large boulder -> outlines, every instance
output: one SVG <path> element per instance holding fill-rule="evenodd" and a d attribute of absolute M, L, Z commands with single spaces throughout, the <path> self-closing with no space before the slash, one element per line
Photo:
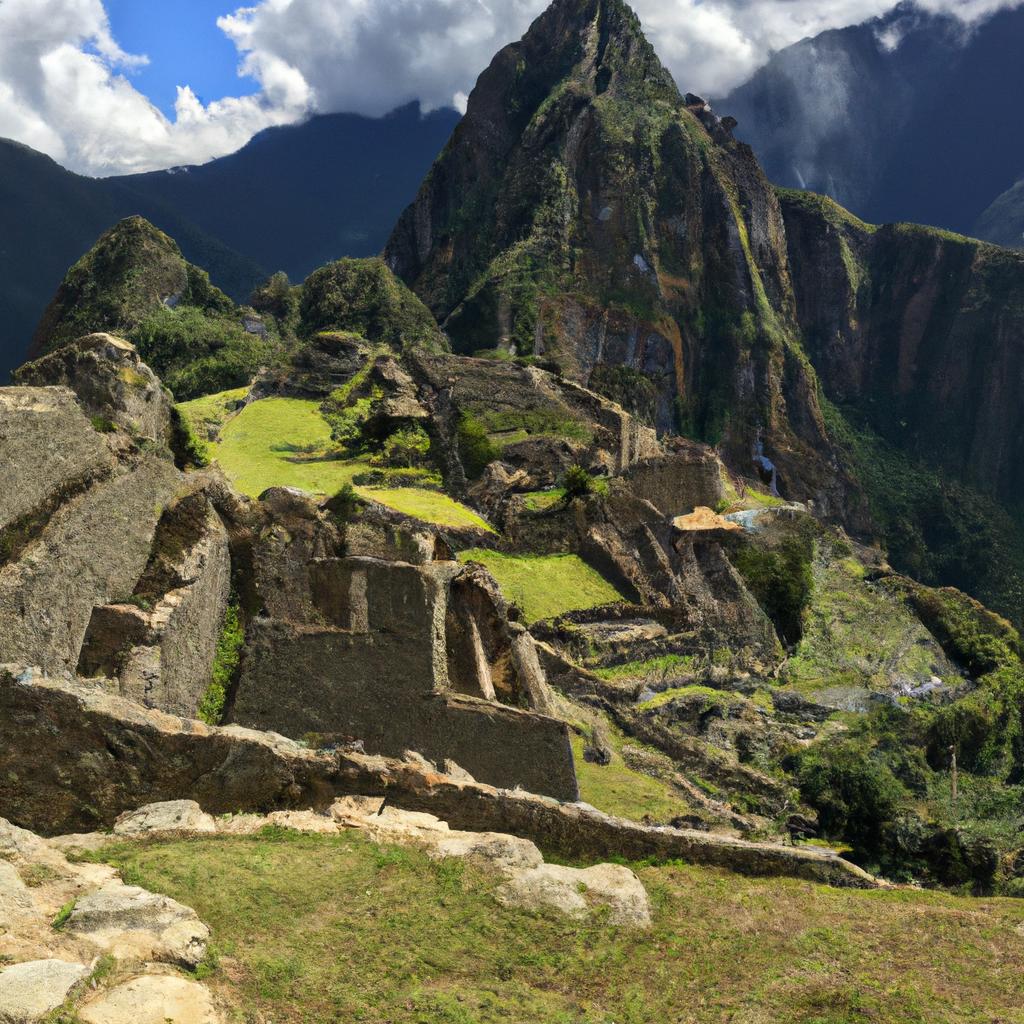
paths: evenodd
<path fill-rule="evenodd" d="M 30 892 L 14 865 L 4 860 L 0 860 L 0 933 L 6 931 L 16 919 L 34 915 L 36 911 Z"/>
<path fill-rule="evenodd" d="M 20 963 L 6 968 L 0 974 L 0 1024 L 34 1024 L 62 1005 L 73 987 L 89 975 L 89 968 L 81 964 L 57 960 L 42 960 Z"/>
<path fill-rule="evenodd" d="M 214 819 L 203 811 L 197 802 L 189 800 L 178 800 L 148 805 L 136 811 L 120 815 L 114 826 L 114 835 L 127 836 L 142 836 L 155 833 L 163 834 L 179 832 L 193 834 L 213 833 L 217 830 Z"/>
<path fill-rule="evenodd" d="M 195 981 L 173 976 L 150 975 L 130 980 L 102 993 L 82 1006 L 78 1011 L 79 1018 L 86 1024 L 217 1024 L 221 1020 L 209 991 Z"/>
<path fill-rule="evenodd" d="M 210 932 L 193 910 L 167 897 L 154 894 L 140 888 L 114 881 L 78 899 L 64 927 L 72 933 L 87 937 L 119 959 L 134 959 L 167 963 L 193 969 L 205 958 Z"/>
<path fill-rule="evenodd" d="M 64 386 L 74 391 L 87 414 L 103 424 L 116 425 L 135 435 L 159 442 L 168 441 L 171 427 L 171 402 L 159 379 L 143 361 L 132 344 L 111 334 L 98 333 L 82 337 L 15 371 L 14 379 L 17 384 L 36 387 Z"/>
<path fill-rule="evenodd" d="M 648 896 L 641 882 L 631 870 L 622 866 L 607 864 L 581 869 L 549 864 L 545 864 L 512 875 L 500 888 L 497 899 L 505 905 L 534 909 L 548 908 L 578 919 L 586 918 L 596 907 L 607 907 L 610 924 L 646 928 L 651 926 L 651 910 Z"/>

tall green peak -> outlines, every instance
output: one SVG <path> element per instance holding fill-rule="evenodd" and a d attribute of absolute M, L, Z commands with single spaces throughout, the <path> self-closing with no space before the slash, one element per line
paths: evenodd
<path fill-rule="evenodd" d="M 211 283 L 207 272 L 185 260 L 176 242 L 143 218 L 135 215 L 116 224 L 69 270 L 38 326 L 30 353 L 30 361 L 93 333 L 112 333 L 135 343 L 140 355 L 180 400 L 247 384 L 273 354 L 276 345 L 274 324 L 263 324 L 258 317 L 245 317 L 232 301 Z"/>
<path fill-rule="evenodd" d="M 129 335 L 149 316 L 161 308 L 193 306 L 228 314 L 235 309 L 231 300 L 211 284 L 205 271 L 186 262 L 174 240 L 139 215 L 121 221 L 101 236 L 92 249 L 70 268 L 35 332 L 29 358 L 35 358 L 81 336 L 99 332 Z"/>
<path fill-rule="evenodd" d="M 607 92 L 630 95 L 636 98 L 678 100 L 676 85 L 644 35 L 639 18 L 628 5 L 617 0 L 556 0 L 533 24 L 523 39 L 498 55 L 490 69 L 500 71 L 510 65 L 509 57 L 514 58 L 520 92 L 526 93 L 546 77 L 549 89 L 557 86 L 567 71 L 581 84 L 600 94 Z"/>
<path fill-rule="evenodd" d="M 303 285 L 299 302 L 299 333 L 307 337 L 324 331 L 337 331 L 358 334 L 370 341 L 386 344 L 398 350 L 413 349 L 444 351 L 448 345 L 429 309 L 397 278 L 380 258 L 359 259 L 345 258 L 314 271 Z"/>
<path fill-rule="evenodd" d="M 732 139 L 730 120 L 720 120 L 699 97 L 683 96 L 645 37 L 636 14 L 620 0 L 556 0 L 520 40 L 499 52 L 469 98 L 466 115 L 394 232 L 385 253 L 389 265 L 432 310 L 459 353 L 498 349 L 554 361 L 566 375 L 618 399 L 639 391 L 657 429 L 720 445 L 735 468 L 751 474 L 757 452 L 779 468 L 787 497 L 819 500 L 832 509 L 843 502 L 844 481 L 833 470 L 811 370 L 800 349 L 779 202 L 748 148 Z"/>

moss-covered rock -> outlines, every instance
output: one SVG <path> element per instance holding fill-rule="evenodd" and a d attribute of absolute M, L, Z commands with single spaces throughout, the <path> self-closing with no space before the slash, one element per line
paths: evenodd
<path fill-rule="evenodd" d="M 33 340 L 31 355 L 37 356 L 84 335 L 104 331 L 125 335 L 160 307 L 192 306 L 226 315 L 234 311 L 234 303 L 210 284 L 205 272 L 186 263 L 176 243 L 141 217 L 131 217 L 113 226 L 69 271 L 40 323 Z"/>
<path fill-rule="evenodd" d="M 392 274 L 382 259 L 343 259 L 315 271 L 302 286 L 299 310 L 299 333 L 307 337 L 326 331 L 347 332 L 359 335 L 371 342 L 385 344 L 397 350 L 420 349 L 437 352 L 447 350 L 447 344 L 430 311 L 407 287 Z"/>

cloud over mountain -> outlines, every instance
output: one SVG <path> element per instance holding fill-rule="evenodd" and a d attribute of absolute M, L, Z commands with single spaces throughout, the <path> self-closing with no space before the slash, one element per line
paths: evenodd
<path fill-rule="evenodd" d="M 257 79 L 262 89 L 256 96 L 231 97 L 204 105 L 186 83 L 180 85 L 174 120 L 169 119 L 132 85 L 131 70 L 147 58 L 124 53 L 113 36 L 102 0 L 0 0 L 0 133 L 42 150 L 72 169 L 93 174 L 122 173 L 204 161 L 235 150 L 262 128 L 297 120 L 310 112 L 352 111 L 376 116 L 417 98 L 428 108 L 461 103 L 496 50 L 520 36 L 549 0 L 263 0 L 221 17 L 217 23 L 238 48 L 241 70 Z M 854 24 L 887 11 L 891 0 L 834 0 L 826 6 L 812 0 L 635 0 L 634 4 L 653 43 L 684 89 L 716 95 L 740 83 L 777 49 L 826 29 Z M 1013 0 L 922 0 L 921 7 L 955 13 L 968 24 Z"/>

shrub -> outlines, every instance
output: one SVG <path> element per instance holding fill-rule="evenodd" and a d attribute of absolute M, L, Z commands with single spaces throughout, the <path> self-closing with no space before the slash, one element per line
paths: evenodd
<path fill-rule="evenodd" d="M 226 610 L 213 666 L 211 683 L 199 706 L 198 715 L 199 719 L 210 725 L 219 725 L 223 717 L 228 690 L 240 662 L 242 648 L 244 644 L 244 628 L 241 621 L 240 610 L 237 600 L 233 598 Z"/>
<path fill-rule="evenodd" d="M 876 856 L 880 853 L 881 830 L 894 820 L 906 792 L 888 767 L 863 743 L 849 741 L 813 747 L 800 756 L 798 767 L 798 783 L 803 798 L 818 811 L 821 829 L 828 836 L 844 839 L 867 856 Z"/>
<path fill-rule="evenodd" d="M 354 520 L 361 504 L 361 500 L 351 483 L 345 483 L 327 504 L 328 508 L 337 526 L 343 527 Z"/>
<path fill-rule="evenodd" d="M 425 465 L 429 460 L 431 445 L 430 437 L 421 425 L 413 425 L 400 430 L 388 437 L 383 444 L 380 454 L 370 461 L 374 464 L 412 469 Z"/>
<path fill-rule="evenodd" d="M 292 286 L 288 277 L 284 272 L 277 272 L 256 288 L 249 300 L 252 308 L 258 312 L 268 314 L 276 319 L 282 324 L 290 325 L 294 323 L 298 314 L 300 289 Z"/>
<path fill-rule="evenodd" d="M 76 900 L 73 899 L 62 906 L 52 922 L 52 928 L 55 930 L 62 930 L 71 916 L 76 906 Z"/>
<path fill-rule="evenodd" d="M 469 412 L 464 412 L 459 420 L 458 429 L 458 437 L 459 453 L 466 475 L 470 479 L 475 479 L 480 477 L 488 465 L 499 457 L 499 451 L 489 438 L 484 424 Z"/>
<path fill-rule="evenodd" d="M 209 313 L 194 307 L 179 307 L 175 309 L 161 308 L 143 320 L 130 334 L 130 339 L 137 347 L 141 356 L 159 375 L 180 401 L 241 387 L 249 382 L 258 370 L 271 359 L 275 345 L 267 338 L 248 333 L 233 316 Z"/>
<path fill-rule="evenodd" d="M 744 581 L 774 625 L 784 641 L 792 645 L 800 640 L 803 630 L 803 613 L 810 600 L 813 585 L 812 564 L 813 549 L 810 541 L 802 538 L 789 538 L 775 548 L 766 548 L 751 543 L 732 552 L 731 559 Z"/>
<path fill-rule="evenodd" d="M 567 502 L 577 498 L 584 497 L 594 492 L 595 486 L 593 477 L 581 466 L 577 464 L 570 467 L 566 472 L 564 482 L 565 498 Z"/>

